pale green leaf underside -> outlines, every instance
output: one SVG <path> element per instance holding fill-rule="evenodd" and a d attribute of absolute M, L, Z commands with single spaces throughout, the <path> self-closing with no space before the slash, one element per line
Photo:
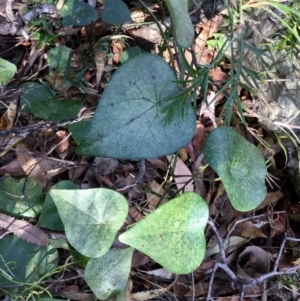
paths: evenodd
<path fill-rule="evenodd" d="M 205 255 L 206 247 L 204 232 L 208 219 L 208 208 L 206 203 L 198 194 L 191 192 L 187 192 L 161 206 L 129 230 L 119 236 L 119 240 L 141 251 L 149 256 L 168 270 L 177 274 L 186 274 L 191 272 L 197 268 L 202 262 Z"/>
<path fill-rule="evenodd" d="M 110 250 L 104 255 L 102 257 L 90 259 L 86 267 L 85 272 L 85 279 L 87 283 L 97 298 L 101 300 L 107 300 L 113 296 L 123 291 L 126 287 L 131 267 L 132 256 L 134 249 L 130 248 L 124 249 L 114 249 Z"/>
<path fill-rule="evenodd" d="M 72 246 L 83 255 L 90 257 L 97 257 L 101 256 L 107 252 L 111 246 L 117 232 L 125 221 L 128 211 L 128 207 L 126 199 L 120 194 L 112 190 L 100 188 L 95 189 L 77 190 L 70 190 L 52 189 L 49 194 L 57 206 L 58 212 L 65 227 L 66 234 Z"/>
<path fill-rule="evenodd" d="M 267 168 L 263 157 L 258 149 L 244 138 L 234 129 L 230 127 L 223 126 L 214 130 L 208 137 L 206 141 L 204 151 L 205 159 L 209 164 L 219 175 L 224 185 L 230 200 L 234 208 L 240 211 L 249 211 L 254 209 L 262 202 L 266 195 L 266 190 L 265 179 L 267 172 Z"/>

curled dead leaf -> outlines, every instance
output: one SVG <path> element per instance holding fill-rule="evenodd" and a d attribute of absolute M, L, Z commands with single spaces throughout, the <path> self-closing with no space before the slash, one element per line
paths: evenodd
<path fill-rule="evenodd" d="M 26 146 L 22 143 L 18 144 L 18 149 L 16 152 L 17 158 L 25 173 L 28 177 L 33 179 L 41 188 L 45 187 L 47 182 L 47 178 L 40 166 L 39 161 L 35 159 L 32 155 L 30 155 L 28 150 Z"/>
<path fill-rule="evenodd" d="M 12 101 L 5 112 L 1 117 L 0 124 L 0 129 L 3 130 L 9 130 L 13 128 L 13 126 L 17 111 L 17 103 Z"/>

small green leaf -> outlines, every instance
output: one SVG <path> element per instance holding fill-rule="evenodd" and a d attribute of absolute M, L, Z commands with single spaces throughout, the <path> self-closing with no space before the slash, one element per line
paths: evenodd
<path fill-rule="evenodd" d="M 61 16 L 63 17 L 62 22 L 63 26 L 67 26 L 72 25 L 82 26 L 87 25 L 97 20 L 98 16 L 96 9 L 87 3 L 77 0 L 66 0 L 61 10 L 60 11 Z"/>
<path fill-rule="evenodd" d="M 69 244 L 68 243 L 70 253 L 74 259 L 78 264 L 84 268 L 85 268 L 90 259 L 90 257 L 85 256 L 80 253 L 76 250 Z"/>
<path fill-rule="evenodd" d="M 249 211 L 255 209 L 265 198 L 267 191 L 265 183 L 265 179 L 267 172 L 267 168 L 263 157 L 258 149 L 244 138 L 234 129 L 230 127 L 223 126 L 214 130 L 208 137 L 206 141 L 204 151 L 205 159 L 209 164 L 219 175 L 224 185 L 230 200 L 234 208 L 239 211 Z"/>
<path fill-rule="evenodd" d="M 98 105 L 89 129 L 82 129 L 82 134 L 78 133 L 81 128 L 76 128 L 76 137 L 85 137 L 76 150 L 79 154 L 86 155 L 124 159 L 132 159 L 155 158 L 171 154 L 188 144 L 194 135 L 196 122 L 192 106 L 187 102 L 184 116 L 182 116 L 182 108 L 178 106 L 176 96 L 180 91 L 173 71 L 160 56 L 144 53 L 127 61 L 124 65 L 120 66 L 107 86 Z M 174 108 L 174 117 L 171 122 L 166 122 L 166 110 L 171 104 Z"/>
<path fill-rule="evenodd" d="M 44 198 L 41 188 L 32 180 L 23 178 L 18 182 L 14 180 L 11 176 L 4 176 L 0 181 L 0 211 L 9 215 L 17 217 L 37 218 L 41 211 Z"/>
<path fill-rule="evenodd" d="M 65 228 L 66 234 L 72 246 L 83 255 L 90 257 L 97 257 L 101 256 L 107 252 L 111 246 L 117 232 L 124 222 L 128 212 L 128 207 L 126 199 L 120 194 L 111 190 L 103 188 L 96 189 L 74 190 L 51 189 L 49 193 L 56 205 L 60 216 Z"/>
<path fill-rule="evenodd" d="M 43 85 L 36 83 L 32 82 L 28 82 L 21 85 L 21 90 L 23 91 L 20 98 L 20 105 L 22 109 L 22 112 L 31 113 L 32 113 L 31 109 L 31 105 L 36 102 L 45 101 L 52 99 L 55 97 L 55 92 L 53 91 L 45 85 Z"/>
<path fill-rule="evenodd" d="M 128 60 L 139 55 L 143 53 L 143 50 L 138 46 L 133 46 L 135 47 L 130 47 L 130 48 L 122 52 L 120 59 L 121 63 L 123 64 Z"/>
<path fill-rule="evenodd" d="M 130 12 L 125 3 L 121 0 L 106 0 L 104 9 L 101 14 L 101 17 L 104 22 L 108 24 L 116 25 L 120 25 L 133 20 L 131 18 Z"/>
<path fill-rule="evenodd" d="M 127 231 L 119 236 L 120 241 L 129 245 L 148 255 L 158 263 L 171 272 L 178 274 L 187 274 L 195 270 L 202 262 L 204 258 L 206 249 L 206 242 L 204 232 L 208 219 L 208 208 L 206 203 L 198 194 L 191 192 L 187 192 L 161 206 Z"/>
<path fill-rule="evenodd" d="M 54 98 L 45 101 L 33 102 L 31 105 L 31 110 L 34 115 L 42 119 L 53 121 L 61 121 L 76 118 L 78 113 L 82 106 L 82 101 L 73 99 L 68 99 L 58 100 Z"/>
<path fill-rule="evenodd" d="M 52 69 L 57 69 L 60 71 L 66 71 L 66 70 L 69 66 L 69 62 L 71 51 L 71 49 L 65 46 L 59 46 L 53 48 L 48 51 L 47 56 L 47 60 L 49 64 L 50 73 L 54 70 Z"/>
<path fill-rule="evenodd" d="M 193 42 L 194 36 L 194 27 L 191 21 L 188 10 L 188 0 L 166 0 L 166 3 L 170 12 L 174 26 L 174 32 L 175 38 L 179 46 L 183 48 L 187 48 L 191 47 Z"/>
<path fill-rule="evenodd" d="M 17 285 L 11 281 L 19 283 L 32 283 L 34 282 L 39 283 L 42 277 L 48 274 L 50 276 L 51 274 L 57 266 L 58 260 L 58 254 L 56 250 L 50 246 L 43 247 L 28 243 L 14 236 L 6 236 L 0 240 L 0 288 L 7 286 L 11 287 L 5 287 L 5 290 L 19 292 L 26 288 L 22 285 Z"/>
<path fill-rule="evenodd" d="M 49 229 L 56 231 L 62 231 L 64 230 L 64 226 L 62 222 L 58 213 L 57 208 L 51 196 L 48 192 L 45 198 L 45 201 L 43 205 L 40 217 L 36 226 Z M 65 190 L 77 189 L 77 188 L 76 184 L 70 181 L 61 181 L 56 184 L 57 185 L 52 186 L 51 190 L 52 189 L 67 189 Z"/>
<path fill-rule="evenodd" d="M 131 262 L 134 249 L 130 248 L 124 249 L 113 249 L 107 252 L 104 256 L 97 258 L 90 259 L 86 267 L 85 272 L 85 279 L 88 285 L 91 289 L 97 298 L 101 300 L 107 300 L 110 298 L 123 291 L 126 286 L 128 279 L 131 267 Z"/>
<path fill-rule="evenodd" d="M 15 65 L 4 59 L 0 58 L 0 86 L 4 85 L 8 82 L 13 78 L 15 74 L 17 69 Z"/>

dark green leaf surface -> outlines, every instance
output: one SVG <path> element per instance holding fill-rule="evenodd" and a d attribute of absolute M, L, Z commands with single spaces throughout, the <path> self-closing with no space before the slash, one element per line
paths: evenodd
<path fill-rule="evenodd" d="M 59 46 L 49 50 L 47 54 L 47 60 L 49 64 L 49 69 L 51 73 L 53 69 L 57 69 L 61 71 L 66 71 L 66 70 L 69 66 L 68 67 L 69 62 L 69 58 L 71 53 L 71 49 L 65 46 Z"/>
<path fill-rule="evenodd" d="M 112 190 L 101 188 L 96 189 L 74 190 L 51 189 L 49 193 L 56 205 L 60 216 L 65 228 L 66 234 L 72 246 L 83 255 L 90 257 L 98 257 L 104 254 L 108 251 L 112 244 L 116 234 L 126 219 L 128 211 L 128 207 L 126 199 L 120 194 Z"/>
<path fill-rule="evenodd" d="M 206 250 L 206 242 L 204 232 L 208 219 L 208 208 L 206 203 L 198 194 L 191 192 L 187 192 L 161 206 L 131 228 L 127 231 L 119 236 L 120 241 L 129 245 L 148 255 L 158 263 L 171 272 L 178 274 L 187 274 L 195 270 L 202 262 L 204 258 Z"/>
<path fill-rule="evenodd" d="M 121 0 L 110 0 L 105 2 L 105 6 L 104 9 L 101 14 L 101 17 L 104 22 L 113 25 L 120 25 L 133 20 L 131 18 L 130 12 L 125 3 Z"/>
<path fill-rule="evenodd" d="M 244 138 L 234 129 L 230 127 L 223 126 L 214 130 L 208 137 L 206 141 L 204 151 L 205 159 L 209 164 L 219 175 L 224 185 L 231 203 L 236 210 L 243 211 L 247 211 L 255 209 L 264 199 L 267 192 L 265 183 L 265 179 L 267 172 L 267 168 L 263 157 L 258 149 Z"/>
<path fill-rule="evenodd" d="M 64 226 L 58 213 L 57 208 L 51 196 L 48 192 L 45 198 L 45 201 L 43 205 L 40 217 L 36 226 L 49 229 L 56 231 L 62 231 L 64 230 Z M 50 189 L 77 189 L 77 188 L 76 184 L 70 181 L 61 181 L 56 184 Z"/>
<path fill-rule="evenodd" d="M 131 267 L 131 262 L 134 249 L 130 248 L 124 249 L 113 249 L 109 251 L 101 257 L 91 259 L 88 263 L 85 270 L 85 279 L 87 283 L 97 298 L 101 300 L 107 300 L 112 297 L 121 292 L 125 289 L 128 279 Z"/>
<path fill-rule="evenodd" d="M 120 66 L 107 86 L 102 96 L 95 113 L 89 130 L 74 134 L 78 137 L 87 137 L 76 149 L 78 154 L 123 159 L 131 159 L 154 158 L 171 154 L 188 144 L 194 135 L 195 127 L 195 115 L 191 105 L 187 103 L 186 114 L 182 115 L 181 107 L 175 103 L 176 99 L 169 99 L 179 93 L 179 86 L 174 82 L 176 78 L 172 70 L 163 59 L 155 55 L 144 53 L 127 61 L 124 65 Z M 169 122 L 166 121 L 166 108 L 173 103 L 175 112 L 173 120 Z"/>
<path fill-rule="evenodd" d="M 63 26 L 67 26 L 72 25 L 82 26 L 87 25 L 97 20 L 98 16 L 96 9 L 87 3 L 79 1 L 80 0 L 68 0 L 66 1 L 65 1 L 63 6 L 60 11 L 60 15 L 61 14 L 63 18 L 62 22 Z"/>
<path fill-rule="evenodd" d="M 31 106 L 33 103 L 46 101 L 54 98 L 55 96 L 55 92 L 53 91 L 45 85 L 38 84 L 38 83 L 31 82 L 27 82 L 21 85 L 22 92 L 23 91 L 20 98 L 20 105 L 22 109 L 22 112 L 31 113 L 32 113 L 31 108 Z"/>
<path fill-rule="evenodd" d="M 82 101 L 73 99 L 68 99 L 58 100 L 54 98 L 45 101 L 33 102 L 31 105 L 31 110 L 34 115 L 42 119 L 53 121 L 61 121 L 76 118 L 78 113 L 82 106 Z"/>
<path fill-rule="evenodd" d="M 11 289 L 5 288 L 7 290 L 21 291 L 26 287 L 22 286 L 17 286 L 8 279 L 10 279 L 14 281 L 28 283 L 37 282 L 45 275 L 52 272 L 57 267 L 58 259 L 58 254 L 56 250 L 50 246 L 42 247 L 28 243 L 14 236 L 6 236 L 0 240 L 0 253 L 1 257 L 0 264 L 0 288 L 4 286 L 12 286 Z"/>

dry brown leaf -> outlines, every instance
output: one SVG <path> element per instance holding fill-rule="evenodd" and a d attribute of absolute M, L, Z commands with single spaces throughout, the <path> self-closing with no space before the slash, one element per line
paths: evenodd
<path fill-rule="evenodd" d="M 12 101 L 9 105 L 7 109 L 3 115 L 1 116 L 0 125 L 0 129 L 3 130 L 9 130 L 13 128 L 13 126 L 17 111 L 17 105 L 16 103 Z"/>
<path fill-rule="evenodd" d="M 184 162 L 186 162 L 188 159 L 188 153 L 186 149 L 184 148 L 183 148 L 179 150 L 178 153 L 178 157 Z"/>
<path fill-rule="evenodd" d="M 283 193 L 281 191 L 277 191 L 275 192 L 271 192 L 267 193 L 266 197 L 265 198 L 263 201 L 256 209 L 257 210 L 263 209 L 265 207 L 277 201 L 282 197 L 283 197 Z"/>
<path fill-rule="evenodd" d="M 133 217 L 136 222 L 140 221 L 143 217 L 142 213 L 138 211 L 135 207 L 130 207 L 129 210 L 130 215 Z"/>
<path fill-rule="evenodd" d="M 22 167 L 22 168 L 28 177 L 33 179 L 41 188 L 45 187 L 47 183 L 47 178 L 45 174 L 43 172 L 39 164 L 40 161 L 39 161 L 32 156 L 28 154 L 28 150 L 26 146 L 22 143 L 21 143 L 19 144 L 18 145 L 18 149 L 16 152 L 17 157 Z"/>
<path fill-rule="evenodd" d="M 145 22 L 145 20 L 147 16 L 148 15 L 146 15 L 144 10 L 138 7 L 135 7 L 130 10 L 132 20 L 136 23 L 141 23 Z"/>
<path fill-rule="evenodd" d="M 39 245 L 40 246 L 44 246 L 48 245 L 49 241 L 48 236 L 40 229 L 26 221 L 16 219 L 5 214 L 1 213 L 0 214 L 0 227 L 8 231 L 9 232 L 14 234 L 21 239 L 33 244 Z"/>
<path fill-rule="evenodd" d="M 196 129 L 195 134 L 192 140 L 192 144 L 194 148 L 195 151 L 199 151 L 203 150 L 205 141 L 205 128 L 203 124 L 199 121 L 197 121 Z"/>
<path fill-rule="evenodd" d="M 146 193 L 147 198 L 148 206 L 149 209 L 154 210 L 157 206 L 158 202 L 160 201 L 160 197 L 154 194 L 150 193 Z M 150 189 L 160 195 L 163 195 L 164 193 L 164 189 L 154 180 L 152 180 L 149 185 Z M 165 197 L 161 200 L 160 205 L 166 202 L 169 198 L 168 194 L 167 196 L 166 194 Z"/>
<path fill-rule="evenodd" d="M 3 140 L 5 141 L 1 141 L 1 147 L 4 147 L 5 145 L 5 149 L 0 153 L 0 157 L 1 157 L 5 155 L 13 148 L 23 140 L 28 134 L 28 132 L 24 132 L 26 131 L 23 132 L 17 136 L 15 136 L 12 133 L 7 136 L 9 137 L 5 137 Z"/>
<path fill-rule="evenodd" d="M 188 284 L 190 284 L 190 281 L 187 276 L 183 275 L 179 275 L 175 281 L 174 285 L 173 286 L 173 291 L 177 298 L 181 299 L 189 292 L 190 288 Z"/>
<path fill-rule="evenodd" d="M 232 296 L 230 297 L 224 297 L 216 299 L 215 301 L 238 301 L 240 300 L 240 296 Z M 253 299 L 247 298 L 243 298 L 243 301 L 250 301 Z"/>
<path fill-rule="evenodd" d="M 71 286 L 67 286 L 64 288 L 60 289 L 60 291 L 62 295 L 62 297 L 67 298 L 72 300 L 81 301 L 94 301 L 95 299 L 95 298 L 94 294 L 90 293 L 86 293 L 82 292 L 79 291 L 79 287 L 77 285 L 73 285 Z M 78 287 L 78 291 L 76 291 L 76 287 Z"/>
<path fill-rule="evenodd" d="M 141 251 L 135 250 L 134 251 L 132 258 L 132 267 L 135 267 L 147 264 L 149 262 L 149 258 L 145 254 L 140 252 Z"/>
<path fill-rule="evenodd" d="M 184 191 L 194 191 L 194 182 L 192 178 L 192 174 L 190 170 L 180 158 L 177 158 L 174 170 L 174 175 L 176 176 L 174 179 L 178 190 L 182 189 L 184 186 Z M 173 166 L 175 161 L 175 158 L 171 156 L 167 156 L 167 158 L 171 166 Z"/>
<path fill-rule="evenodd" d="M 170 285 L 165 288 L 156 289 L 147 291 L 139 292 L 132 294 L 133 301 L 134 300 L 139 301 L 143 301 L 147 300 L 154 299 L 159 296 L 169 291 L 173 285 L 173 283 L 170 284 Z"/>
<path fill-rule="evenodd" d="M 96 85 L 95 89 L 98 89 L 102 78 L 103 73 L 105 69 L 106 55 L 102 48 L 101 47 L 96 45 L 95 47 L 94 45 L 94 55 L 97 72 L 96 73 Z"/>
<path fill-rule="evenodd" d="M 10 174 L 12 176 L 23 176 L 25 173 L 21 166 L 19 161 L 17 160 L 19 159 L 16 159 L 12 161 L 5 165 L 0 168 L 0 175 Z"/>
<path fill-rule="evenodd" d="M 112 41 L 112 46 L 113 50 L 112 52 L 114 53 L 113 62 L 118 63 L 120 62 L 120 58 L 123 51 L 123 47 L 121 43 L 119 42 Z"/>
<path fill-rule="evenodd" d="M 94 160 L 94 164 L 96 168 L 96 172 L 100 175 L 105 176 L 115 172 L 115 171 L 119 165 L 119 161 L 115 159 L 111 158 L 96 157 Z"/>
<path fill-rule="evenodd" d="M 269 272 L 270 268 L 270 258 L 269 253 L 268 253 L 261 248 L 256 246 L 249 246 L 239 255 L 237 263 L 237 274 L 240 278 L 249 281 L 260 275 L 253 275 L 255 270 L 261 274 L 264 274 Z M 246 268 L 250 270 L 248 274 Z"/>
<path fill-rule="evenodd" d="M 217 128 L 217 126 L 215 114 L 215 97 L 216 93 L 214 92 L 209 92 L 211 93 L 207 95 L 207 98 L 205 102 L 202 102 L 199 115 L 202 116 L 204 115 L 212 121 L 214 128 Z"/>
<path fill-rule="evenodd" d="M 57 139 L 54 140 L 55 145 L 57 145 L 55 148 L 55 150 L 59 155 L 64 154 L 66 155 L 68 150 L 69 144 L 69 138 L 70 136 L 68 132 L 63 130 L 61 130 L 56 132 Z"/>
<path fill-rule="evenodd" d="M 217 83 L 221 84 L 227 81 L 229 76 L 227 73 L 223 72 L 221 68 L 219 66 L 217 67 L 212 69 L 211 68 L 209 73 L 212 78 L 214 81 L 215 82 L 219 82 Z"/>
<path fill-rule="evenodd" d="M 274 220 L 270 221 L 271 231 L 271 237 L 273 237 L 280 234 L 284 233 L 286 229 L 287 221 L 287 217 L 285 213 L 281 213 L 279 214 L 275 214 L 273 215 L 273 219 Z"/>
<path fill-rule="evenodd" d="M 262 238 L 267 238 L 267 236 L 261 231 L 262 230 L 258 228 L 250 221 L 244 221 L 241 226 L 243 230 L 242 230 L 241 234 L 243 237 L 252 239 L 261 237 Z"/>

